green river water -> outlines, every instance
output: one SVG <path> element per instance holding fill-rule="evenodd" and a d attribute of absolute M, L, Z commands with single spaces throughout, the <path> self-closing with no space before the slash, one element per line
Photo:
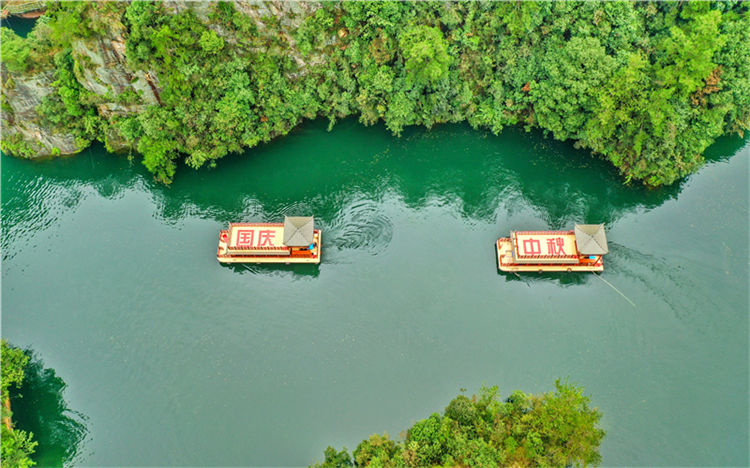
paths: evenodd
<path fill-rule="evenodd" d="M 325 121 L 305 122 L 290 135 L 240 156 L 225 157 L 215 169 L 180 169 L 172 187 L 156 184 L 139 163 L 95 147 L 71 158 L 38 163 L 2 156 L 2 336 L 35 352 L 37 367 L 13 406 L 18 425 L 37 434 L 39 465 L 304 465 L 321 459 L 326 445 L 353 447 L 374 431 L 393 435 L 444 406 L 463 388 L 472 394 L 483 384 L 498 385 L 504 398 L 516 389 L 531 393 L 551 391 L 558 376 L 583 386 L 603 415 L 601 426 L 608 432 L 601 448 L 604 465 L 748 465 L 748 140 L 723 138 L 708 150 L 706 167 L 674 187 L 657 190 L 625 185 L 608 164 L 537 133 L 508 128 L 498 137 L 460 125 L 408 130 L 397 139 L 380 126 L 364 127 L 349 118 L 327 133 Z M 591 274 L 509 276 L 498 272 L 492 243 L 513 229 L 568 229 L 576 222 L 606 223 L 610 247 L 602 277 L 626 297 Z M 279 222 L 284 215 L 314 215 L 324 235 L 321 266 L 220 266 L 215 257 L 219 230 L 232 221 Z"/>

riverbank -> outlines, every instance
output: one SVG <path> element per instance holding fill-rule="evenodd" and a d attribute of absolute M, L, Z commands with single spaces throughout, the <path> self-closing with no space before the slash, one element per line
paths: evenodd
<path fill-rule="evenodd" d="M 496 4 L 400 3 L 205 3 L 91 3 L 53 4 L 36 32 L 24 41 L 7 34 L 4 73 L 4 150 L 23 157 L 76 153 L 98 139 L 110 149 L 140 153 L 144 164 L 159 181 L 172 181 L 179 160 L 191 167 L 214 166 L 219 159 L 286 134 L 304 120 L 324 116 L 334 122 L 352 114 L 368 125 L 382 121 L 396 136 L 408 127 L 463 121 L 498 132 L 508 125 L 542 129 L 554 139 L 571 141 L 614 164 L 626 181 L 638 180 L 652 187 L 672 183 L 701 167 L 704 151 L 717 137 L 750 128 L 750 56 L 740 45 L 750 41 L 750 20 L 746 4 L 589 2 Z"/>

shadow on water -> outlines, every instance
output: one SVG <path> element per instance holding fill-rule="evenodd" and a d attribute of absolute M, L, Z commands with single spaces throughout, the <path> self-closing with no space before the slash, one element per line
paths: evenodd
<path fill-rule="evenodd" d="M 222 267 L 229 269 L 240 274 L 246 274 L 272 276 L 280 276 L 307 277 L 311 278 L 318 277 L 320 273 L 319 266 L 314 264 L 292 264 L 288 265 L 280 264 L 257 264 L 250 263 L 246 264 L 222 264 Z"/>
<path fill-rule="evenodd" d="M 747 146 L 749 140 L 748 136 L 744 137 L 744 138 L 736 134 L 725 136 L 716 140 L 716 142 L 707 148 L 704 154 L 705 159 L 707 163 L 723 162 L 727 160 L 745 146 Z"/>
<path fill-rule="evenodd" d="M 50 368 L 45 368 L 43 361 L 27 349 L 30 360 L 25 370 L 25 376 L 21 388 L 11 392 L 11 400 L 14 422 L 19 429 L 33 433 L 33 440 L 37 441 L 38 445 L 32 458 L 38 466 L 66 466 L 76 464 L 82 456 L 82 444 L 88 433 L 86 426 L 87 419 L 84 415 L 68 408 L 63 396 L 67 384 Z"/>
<path fill-rule="evenodd" d="M 588 283 L 590 275 L 585 275 L 573 273 L 561 272 L 547 272 L 543 273 L 533 272 L 518 272 L 520 273 L 505 272 L 498 270 L 498 275 L 504 277 L 507 282 L 521 282 L 532 288 L 535 282 L 549 282 L 557 284 L 564 287 L 577 286 Z"/>
<path fill-rule="evenodd" d="M 331 133 L 326 132 L 322 121 L 306 123 L 291 135 L 241 155 L 225 158 L 216 170 L 182 171 L 171 188 L 155 188 L 165 194 L 163 212 L 165 217 L 180 217 L 187 211 L 200 211 L 216 219 L 240 214 L 273 218 L 294 210 L 314 213 L 329 228 L 361 232 L 356 226 L 367 220 L 366 228 L 380 235 L 387 231 L 388 220 L 378 219 L 377 206 L 386 197 L 396 195 L 406 206 L 416 209 L 429 204 L 457 203 L 461 215 L 470 219 L 492 222 L 499 207 L 510 211 L 530 205 L 540 212 L 551 228 L 567 225 L 571 219 L 589 219 L 610 223 L 636 206 L 652 208 L 679 194 L 680 184 L 656 190 L 649 190 L 640 186 L 625 186 L 609 163 L 594 158 L 586 151 L 575 150 L 571 145 L 543 138 L 539 132 L 526 133 L 516 128 L 508 128 L 499 137 L 463 125 L 447 125 L 428 130 L 420 128 L 407 129 L 401 138 L 394 138 L 382 126 L 364 127 L 350 119 L 338 124 Z M 212 178 L 221 180 L 221 190 L 202 190 Z M 354 210 L 348 223 L 341 219 L 342 206 Z"/>
<path fill-rule="evenodd" d="M 3 243 L 5 258 L 10 240 L 53 223 L 61 211 L 72 208 L 92 192 L 110 200 L 120 198 L 127 191 L 145 192 L 155 201 L 158 216 L 168 223 L 178 223 L 190 215 L 225 223 L 232 221 L 277 221 L 287 214 L 315 214 L 317 224 L 326 231 L 326 244 L 339 249 L 360 249 L 376 254 L 389 244 L 394 230 L 386 208 L 396 202 L 413 209 L 447 204 L 469 222 L 495 222 L 499 216 L 534 209 L 541 223 L 523 228 L 566 228 L 577 222 L 613 223 L 623 215 L 637 209 L 651 209 L 678 195 L 685 181 L 653 191 L 636 184 L 627 186 L 609 163 L 567 143 L 544 138 L 541 134 L 508 127 L 498 136 L 460 124 L 405 130 L 401 138 L 395 138 L 382 126 L 364 127 L 354 119 L 345 119 L 329 133 L 323 120 L 302 123 L 289 135 L 239 155 L 231 155 L 218 162 L 218 168 L 196 170 L 180 166 L 175 182 L 168 187 L 154 181 L 138 160 L 108 153 L 98 144 L 76 156 L 40 163 L 3 156 L 2 190 L 4 226 Z M 724 137 L 708 150 L 709 163 L 727 159 L 746 143 L 742 138 Z M 500 226 L 502 233 L 512 226 Z"/>

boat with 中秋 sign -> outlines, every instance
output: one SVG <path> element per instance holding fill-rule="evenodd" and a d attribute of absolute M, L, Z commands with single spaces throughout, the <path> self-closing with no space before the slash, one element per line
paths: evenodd
<path fill-rule="evenodd" d="M 499 238 L 496 243 L 496 251 L 499 269 L 508 272 L 597 272 L 603 271 L 602 256 L 608 253 L 607 240 L 603 224 L 576 224 L 573 231 L 511 231 L 510 237 Z"/>
<path fill-rule="evenodd" d="M 321 255 L 321 231 L 314 228 L 314 217 L 290 217 L 286 216 L 283 223 L 230 223 L 228 230 L 221 230 L 217 253 L 218 261 L 224 263 L 308 263 L 319 264 Z"/>

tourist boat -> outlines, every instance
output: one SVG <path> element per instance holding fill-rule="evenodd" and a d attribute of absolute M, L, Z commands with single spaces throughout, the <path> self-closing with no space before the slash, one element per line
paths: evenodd
<path fill-rule="evenodd" d="M 319 264 L 321 255 L 321 231 L 314 228 L 314 217 L 285 217 L 284 223 L 230 223 L 228 230 L 221 230 L 217 254 L 218 261 L 224 263 L 308 263 Z"/>
<path fill-rule="evenodd" d="M 602 255 L 609 253 L 603 224 L 576 224 L 573 231 L 512 231 L 509 237 L 499 238 L 496 243 L 496 251 L 499 269 L 508 272 L 597 272 L 603 271 Z"/>

